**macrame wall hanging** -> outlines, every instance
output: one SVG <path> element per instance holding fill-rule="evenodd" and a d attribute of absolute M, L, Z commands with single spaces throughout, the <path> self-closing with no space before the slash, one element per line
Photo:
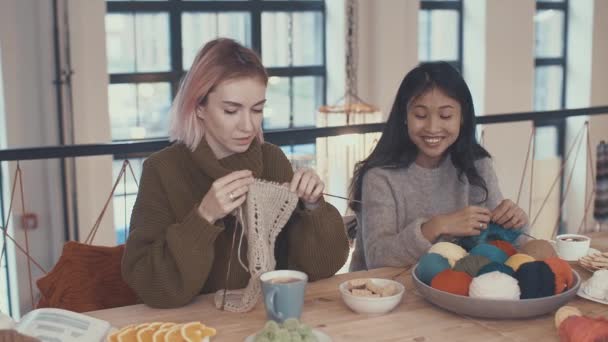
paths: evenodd
<path fill-rule="evenodd" d="M 357 94 L 357 0 L 348 0 L 346 6 L 347 15 L 346 49 L 346 86 L 345 93 L 335 104 L 321 106 L 318 110 L 316 117 L 316 127 L 325 127 L 377 123 L 383 122 L 383 115 L 377 107 L 362 100 Z M 369 133 L 365 134 L 348 134 L 334 137 L 318 138 L 316 144 L 317 152 L 316 168 L 325 184 L 327 192 L 338 194 L 346 194 L 353 174 L 355 164 L 367 157 L 380 137 L 381 133 Z M 342 201 L 332 202 L 343 214 L 346 208 L 346 202 Z"/>
<path fill-rule="evenodd" d="M 274 252 L 276 239 L 279 234 L 289 219 L 298 202 L 298 196 L 286 187 L 270 181 L 256 180 L 249 188 L 246 201 L 237 211 L 237 221 L 242 225 L 240 241 L 238 245 L 239 266 L 250 272 L 251 277 L 246 288 L 237 290 L 231 290 L 223 289 L 216 292 L 214 299 L 216 308 L 234 312 L 246 312 L 252 310 L 257 303 L 261 296 L 261 286 L 259 278 L 263 273 L 274 270 L 276 266 L 276 262 Z M 247 238 L 247 252 L 248 266 L 240 258 L 240 248 L 245 234 Z M 233 263 L 229 260 L 227 280 Z M 236 245 L 236 234 L 233 238 L 232 250 Z"/>

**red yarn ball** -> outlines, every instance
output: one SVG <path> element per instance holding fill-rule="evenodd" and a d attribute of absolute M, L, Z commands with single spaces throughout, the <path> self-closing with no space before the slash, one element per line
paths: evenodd
<path fill-rule="evenodd" d="M 456 271 L 451 269 L 447 269 L 437 274 L 432 280 L 431 283 L 431 287 L 442 291 L 447 292 L 458 295 L 464 296 L 468 296 L 469 286 L 472 281 L 472 277 L 468 274 L 464 272 Z"/>
<path fill-rule="evenodd" d="M 509 257 L 517 253 L 517 251 L 513 245 L 506 241 L 500 240 L 495 240 L 487 242 L 488 244 L 493 245 L 497 247 L 507 254 Z"/>
<path fill-rule="evenodd" d="M 567 289 L 572 287 L 574 283 L 574 276 L 571 268 L 569 263 L 557 257 L 551 257 L 543 260 L 551 269 L 555 276 L 555 295 L 563 292 Z"/>
<path fill-rule="evenodd" d="M 558 330 L 560 341 L 565 342 L 587 342 L 608 341 L 608 320 L 601 318 L 593 319 L 593 318 L 577 316 L 570 316 L 561 323 Z"/>

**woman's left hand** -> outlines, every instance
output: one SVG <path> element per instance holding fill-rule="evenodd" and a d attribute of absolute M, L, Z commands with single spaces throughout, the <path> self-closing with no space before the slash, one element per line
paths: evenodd
<path fill-rule="evenodd" d="M 309 168 L 304 168 L 296 171 L 289 186 L 291 191 L 297 193 L 298 197 L 303 201 L 307 208 L 314 207 L 318 202 L 322 195 L 325 186 L 323 182 L 314 170 Z"/>
<path fill-rule="evenodd" d="M 509 199 L 504 199 L 492 212 L 491 221 L 492 221 L 506 228 L 514 228 L 518 229 L 523 227 L 524 225 L 528 224 L 528 218 L 525 212 L 519 206 Z"/>

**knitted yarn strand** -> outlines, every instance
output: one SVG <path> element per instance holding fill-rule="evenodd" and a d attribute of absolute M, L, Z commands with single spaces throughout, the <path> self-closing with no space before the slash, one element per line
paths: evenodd
<path fill-rule="evenodd" d="M 289 219 L 298 202 L 298 197 L 287 188 L 277 183 L 260 180 L 256 180 L 249 189 L 245 203 L 238 210 L 237 218 L 242 226 L 242 231 L 239 246 L 239 263 L 252 275 L 246 288 L 237 290 L 226 290 L 226 297 L 225 310 L 233 312 L 247 312 L 253 309 L 261 296 L 261 286 L 259 280 L 261 274 L 275 269 L 276 263 L 274 252 L 276 239 L 279 234 Z M 247 250 L 248 268 L 240 258 L 240 246 L 245 233 L 247 237 Z M 221 308 L 225 289 L 217 291 L 214 298 L 215 306 L 219 309 Z"/>

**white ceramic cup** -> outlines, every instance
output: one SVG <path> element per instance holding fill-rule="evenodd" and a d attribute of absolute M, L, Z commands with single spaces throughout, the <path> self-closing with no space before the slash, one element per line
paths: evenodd
<path fill-rule="evenodd" d="M 587 236 L 576 234 L 564 234 L 556 236 L 556 250 L 559 257 L 565 260 L 572 261 L 576 261 L 581 258 L 587 255 L 590 247 L 591 239 Z"/>

